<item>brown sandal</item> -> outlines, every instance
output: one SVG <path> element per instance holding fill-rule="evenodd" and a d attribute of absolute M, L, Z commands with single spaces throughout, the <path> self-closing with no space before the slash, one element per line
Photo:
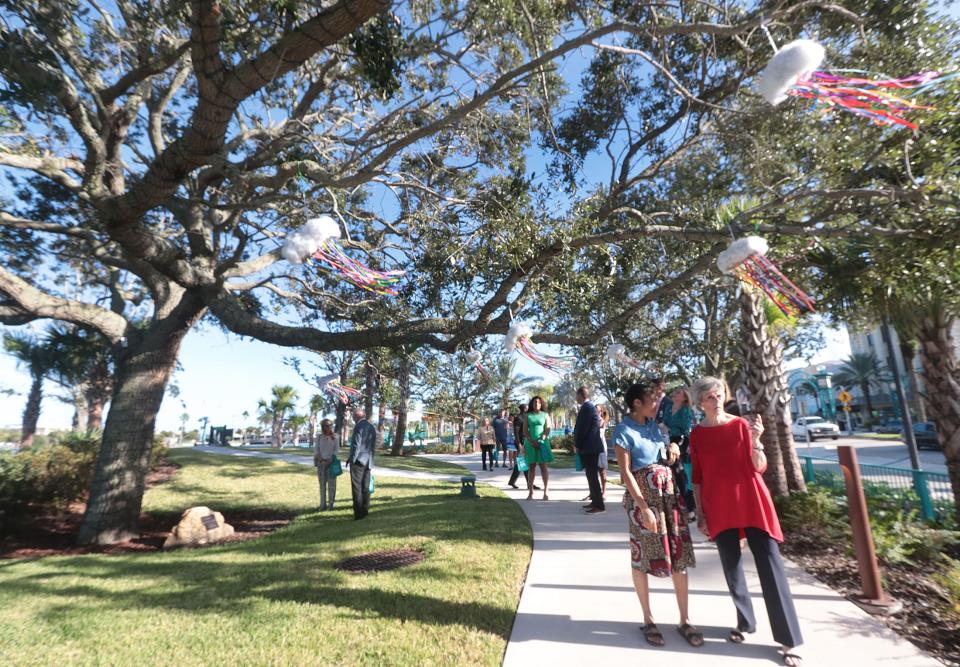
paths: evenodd
<path fill-rule="evenodd" d="M 646 641 L 652 646 L 661 647 L 665 644 L 664 638 L 661 632 L 658 628 L 655 623 L 649 623 L 640 627 L 640 629 L 643 634 Z"/>
<path fill-rule="evenodd" d="M 699 648 L 704 645 L 704 639 L 702 634 L 695 627 L 688 623 L 686 623 L 677 627 L 678 631 L 691 646 Z"/>

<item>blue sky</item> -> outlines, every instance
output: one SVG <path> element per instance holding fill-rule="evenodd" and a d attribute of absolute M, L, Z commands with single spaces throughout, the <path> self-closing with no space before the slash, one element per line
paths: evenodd
<path fill-rule="evenodd" d="M 195 427 L 201 417 L 208 417 L 211 424 L 240 426 L 245 409 L 254 415 L 258 399 L 267 397 L 271 384 L 289 384 L 298 389 L 304 402 L 316 390 L 302 382 L 294 370 L 283 364 L 283 358 L 294 355 L 306 360 L 316 357 L 312 354 L 230 336 L 213 327 L 204 327 L 193 331 L 185 338 L 180 357 L 181 370 L 174 378 L 181 391 L 179 397 L 167 396 L 159 413 L 158 430 L 174 430 L 179 428 L 180 415 L 185 412 L 191 416 L 187 427 Z M 11 389 L 18 393 L 12 396 L 0 395 L 0 427 L 18 426 L 29 384 L 29 375 L 17 369 L 12 357 L 0 354 L 0 389 Z M 73 408 L 54 399 L 55 385 L 48 382 L 40 426 L 46 428 L 61 428 L 69 425 Z M 843 330 L 825 328 L 827 346 L 809 361 L 814 364 L 846 357 L 850 352 L 848 335 Z M 590 56 L 584 52 L 570 58 L 562 64 L 564 77 L 575 87 L 581 70 Z M 543 377 L 548 381 L 555 379 L 524 358 L 518 357 L 517 373 Z M 606 180 L 608 165 L 604 162 L 602 167 L 590 170 L 601 180 Z M 542 162 L 534 158 L 528 166 L 540 175 L 545 174 Z M 960 16 L 960 8 L 952 4 L 946 12 L 955 17 Z M 799 360 L 791 366 L 803 366 L 806 362 Z M 383 200 L 384 208 L 390 207 L 393 203 Z"/>

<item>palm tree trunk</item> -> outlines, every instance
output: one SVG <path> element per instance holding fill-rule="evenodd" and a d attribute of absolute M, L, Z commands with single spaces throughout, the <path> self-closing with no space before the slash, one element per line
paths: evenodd
<path fill-rule="evenodd" d="M 873 410 L 870 393 L 870 387 L 869 382 L 863 382 L 860 386 L 861 390 L 864 395 L 865 404 L 867 412 L 865 416 L 865 420 L 869 420 L 872 424 Z"/>
<path fill-rule="evenodd" d="M 143 332 L 124 349 L 117 350 L 115 387 L 104 429 L 87 507 L 79 530 L 78 541 L 82 544 L 110 544 L 139 536 L 138 525 L 155 430 L 155 422 L 168 383 L 175 366 L 183 338 L 205 309 L 187 297 L 172 313 Z"/>
<path fill-rule="evenodd" d="M 43 377 L 42 375 L 33 375 L 27 401 L 22 418 L 22 426 L 20 442 L 20 448 L 27 448 L 32 446 L 35 435 L 37 429 L 37 425 L 41 410 Z"/>
<path fill-rule="evenodd" d="M 950 330 L 955 320 L 938 303 L 922 318 L 917 331 L 928 399 L 927 406 L 938 433 L 952 486 L 957 516 L 960 520 L 960 368 Z"/>
<path fill-rule="evenodd" d="M 927 421 L 926 409 L 919 392 L 919 385 L 914 365 L 916 350 L 913 344 L 903 342 L 903 337 L 900 336 L 901 343 L 900 348 L 901 354 L 903 358 L 909 386 L 911 394 L 913 398 L 913 406 L 917 417 L 915 421 L 922 422 Z"/>
<path fill-rule="evenodd" d="M 804 491 L 806 488 L 789 425 L 789 398 L 787 377 L 783 367 L 783 347 L 779 338 L 770 334 L 765 313 L 759 296 L 746 289 L 742 289 L 739 300 L 742 326 L 741 351 L 744 363 L 746 389 L 751 398 L 754 410 L 763 418 L 765 429 L 761 440 L 767 460 L 767 469 L 763 476 L 773 496 L 786 496 L 792 491 Z"/>
<path fill-rule="evenodd" d="M 408 413 L 408 407 L 410 395 L 410 359 L 406 354 L 400 357 L 399 366 L 399 375 L 398 379 L 400 392 L 400 397 L 396 417 L 395 431 L 391 450 L 391 454 L 399 457 L 402 453 L 402 448 L 407 429 Z"/>

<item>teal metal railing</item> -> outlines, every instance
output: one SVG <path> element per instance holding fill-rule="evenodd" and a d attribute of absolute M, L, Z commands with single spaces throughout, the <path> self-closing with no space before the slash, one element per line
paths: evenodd
<path fill-rule="evenodd" d="M 892 489 L 904 492 L 913 492 L 905 494 L 905 499 L 911 501 L 924 519 L 933 521 L 941 511 L 952 511 L 954 496 L 949 477 L 947 474 L 860 463 L 860 473 L 865 485 L 883 485 Z M 843 484 L 843 476 L 837 460 L 808 456 L 799 456 L 806 482 L 822 484 Z"/>

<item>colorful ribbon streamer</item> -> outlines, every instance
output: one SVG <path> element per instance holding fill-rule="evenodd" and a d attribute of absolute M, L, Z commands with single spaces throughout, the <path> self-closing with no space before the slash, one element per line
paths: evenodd
<path fill-rule="evenodd" d="M 796 83 L 787 91 L 787 95 L 814 100 L 826 110 L 838 109 L 867 118 L 876 124 L 884 126 L 898 125 L 918 130 L 918 125 L 904 117 L 906 113 L 919 110 L 930 110 L 936 108 L 908 99 L 957 77 L 959 73 L 943 74 L 936 71 L 923 72 L 899 79 L 877 79 L 847 76 L 827 71 L 815 71 L 799 78 Z M 908 94 L 895 94 L 895 91 L 906 91 Z"/>
<path fill-rule="evenodd" d="M 573 357 L 548 355 L 539 351 L 527 336 L 521 336 L 516 340 L 515 349 L 525 357 L 549 371 L 559 375 L 566 371 L 570 370 L 575 364 L 575 360 Z"/>
<path fill-rule="evenodd" d="M 375 270 L 348 256 L 335 238 L 327 238 L 312 256 L 316 259 L 325 263 L 350 283 L 365 290 L 382 295 L 397 295 L 396 290 L 392 288 L 406 272 L 397 270 L 387 271 Z"/>
<path fill-rule="evenodd" d="M 762 290 L 785 315 L 795 317 L 801 314 L 814 311 L 814 301 L 782 273 L 777 266 L 764 255 L 755 253 L 733 268 L 732 273 L 740 280 Z"/>
<path fill-rule="evenodd" d="M 354 399 L 362 396 L 362 392 L 354 388 L 342 384 L 337 380 L 330 380 L 324 384 L 323 389 L 331 394 L 338 400 L 346 406 Z"/>

